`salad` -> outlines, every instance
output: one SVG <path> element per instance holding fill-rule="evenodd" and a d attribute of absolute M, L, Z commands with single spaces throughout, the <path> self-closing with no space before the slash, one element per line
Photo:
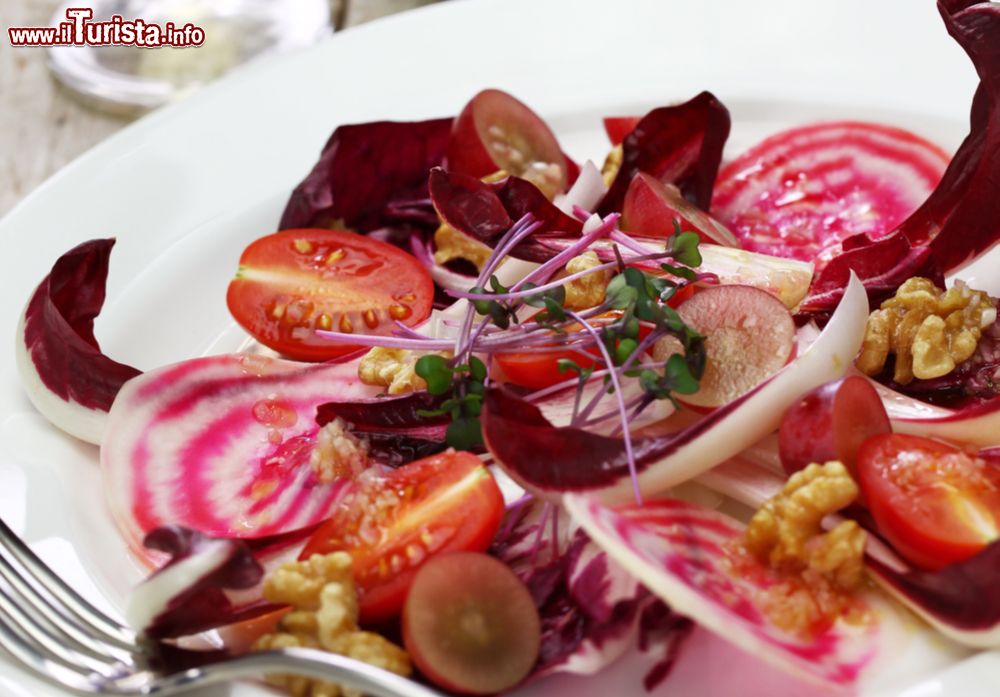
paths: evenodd
<path fill-rule="evenodd" d="M 91 240 L 61 255 L 29 300 L 19 328 L 18 358 L 25 389 L 42 415 L 73 436 L 98 444 L 108 502 L 123 536 L 152 572 L 130 601 L 127 619 L 155 645 L 170 646 L 215 629 L 226 653 L 293 647 L 332 651 L 462 694 L 496 694 L 560 673 L 596 674 L 633 649 L 653 658 L 635 688 L 667 685 L 699 626 L 782 671 L 827 687 L 858 691 L 896 654 L 908 613 L 955 645 L 982 649 L 1000 644 L 995 586 L 1000 520 L 1000 351 L 995 298 L 962 282 L 960 269 L 1000 241 L 1000 160 L 996 155 L 1000 12 L 992 3 L 939 0 L 944 25 L 970 57 L 982 81 L 972 103 L 969 135 L 953 157 L 912 132 L 861 121 L 808 124 L 777 134 L 723 163 L 731 115 L 710 92 L 640 115 L 605 118 L 610 150 L 604 163 L 575 163 L 539 114 L 495 88 L 479 92 L 452 118 L 339 126 L 290 197 L 274 233 L 246 243 L 225 301 L 251 340 L 243 353 L 199 357 L 143 372 L 103 354 L 94 335 L 115 240 Z M 339 687 L 287 676 L 268 678 L 296 695 L 340 694 Z"/>

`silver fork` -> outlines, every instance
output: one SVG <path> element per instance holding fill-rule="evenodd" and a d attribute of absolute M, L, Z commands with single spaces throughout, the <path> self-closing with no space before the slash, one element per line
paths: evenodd
<path fill-rule="evenodd" d="M 234 658 L 224 657 L 208 652 L 184 651 L 183 655 L 198 665 L 171 673 L 160 667 L 160 656 L 131 629 L 100 612 L 58 576 L 0 519 L 0 579 L 0 646 L 11 658 L 40 679 L 75 694 L 150 695 L 167 696 L 206 686 L 267 673 L 300 675 L 337 683 L 377 697 L 440 697 L 439 693 L 395 674 L 349 658 L 314 649 L 289 649 L 254 653 Z"/>

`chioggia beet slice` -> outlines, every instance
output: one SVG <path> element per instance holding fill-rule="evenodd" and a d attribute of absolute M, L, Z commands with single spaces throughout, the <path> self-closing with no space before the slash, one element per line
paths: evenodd
<path fill-rule="evenodd" d="M 800 633 L 779 628 L 767 607 L 767 588 L 774 580 L 766 573 L 741 573 L 735 543 L 743 533 L 742 525 L 722 514 L 682 501 L 663 499 L 616 509 L 606 507 L 591 497 L 568 495 L 563 500 L 572 518 L 614 559 L 678 612 L 762 660 L 804 679 L 846 690 L 854 690 L 882 662 L 890 658 L 903 641 L 901 629 L 891 612 L 874 593 L 866 592 L 857 598 L 864 608 L 855 622 L 840 618 L 816 632 Z"/>
<path fill-rule="evenodd" d="M 157 369 L 127 383 L 111 407 L 100 456 L 110 507 L 128 543 L 142 555 L 142 538 L 148 531 L 166 524 L 182 525 L 219 537 L 259 537 L 301 528 L 325 519 L 341 493 L 344 479 L 319 477 L 312 461 L 317 437 L 316 407 L 332 401 L 357 401 L 372 398 L 379 389 L 360 383 L 356 363 L 306 365 L 278 359 L 233 354 L 195 359 Z"/>

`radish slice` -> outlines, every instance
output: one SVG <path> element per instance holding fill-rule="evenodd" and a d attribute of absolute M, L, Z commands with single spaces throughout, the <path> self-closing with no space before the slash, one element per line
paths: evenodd
<path fill-rule="evenodd" d="M 130 381 L 120 392 L 110 411 L 100 456 L 110 507 L 128 543 L 143 557 L 142 537 L 152 529 L 168 524 L 179 524 L 216 537 L 257 537 L 285 532 L 317 523 L 327 517 L 343 488 L 343 480 L 320 483 L 310 463 L 318 429 L 315 419 L 317 407 L 332 400 L 353 401 L 371 398 L 381 389 L 359 383 L 356 362 L 307 366 L 294 362 L 257 356 L 225 355 L 195 359 L 162 368 Z"/>
<path fill-rule="evenodd" d="M 682 396 L 682 401 L 695 406 L 716 407 L 730 402 L 748 392 L 781 369 L 792 354 L 796 333 L 794 322 L 786 307 L 770 293 L 748 286 L 728 285 L 708 288 L 695 294 L 677 309 L 684 322 L 705 336 L 706 366 L 697 393 Z M 653 357 L 660 362 L 678 351 L 675 338 L 673 342 L 659 342 L 654 348 Z"/>
<path fill-rule="evenodd" d="M 824 264 L 841 252 L 843 239 L 865 233 L 875 240 L 889 233 L 926 200 L 941 178 L 951 157 L 937 146 L 905 130 L 871 123 L 839 122 L 810 125 L 774 134 L 726 166 L 720 174 L 712 201 L 712 212 L 740 238 L 746 249 Z"/>
<path fill-rule="evenodd" d="M 812 681 L 845 688 L 855 686 L 863 676 L 871 671 L 876 659 L 885 657 L 895 628 L 875 607 L 867 621 L 852 625 L 840 620 L 814 637 L 799 636 L 779 628 L 770 620 L 763 604 L 767 587 L 772 581 L 768 575 L 740 575 L 732 569 L 733 550 L 729 545 L 743 534 L 743 526 L 724 515 L 676 500 L 660 499 L 641 506 L 631 506 L 615 510 L 585 496 L 567 495 L 563 501 L 571 516 L 607 554 L 637 577 L 644 585 L 678 611 L 746 651 L 786 671 Z M 876 601 L 869 592 L 863 599 L 871 604 Z"/>
<path fill-rule="evenodd" d="M 703 263 L 697 268 L 699 272 L 716 276 L 722 285 L 738 284 L 756 287 L 775 295 L 790 309 L 795 308 L 806 295 L 813 277 L 813 268 L 811 263 L 760 254 L 736 248 L 706 244 L 699 247 Z M 662 251 L 664 241 L 648 238 L 631 236 L 631 243 L 651 255 Z M 537 241 L 540 245 L 555 254 L 577 242 L 579 238 L 550 238 Z M 590 247 L 604 261 L 615 261 L 614 244 L 606 240 L 598 240 Z M 660 270 L 656 262 L 640 262 L 635 265 L 651 270 Z"/>
<path fill-rule="evenodd" d="M 778 427 L 783 412 L 807 391 L 842 376 L 852 363 L 863 338 L 869 308 L 863 285 L 853 276 L 844 297 L 822 334 L 807 351 L 757 388 L 678 432 L 655 437 L 633 438 L 634 459 L 640 491 L 646 496 L 655 495 L 704 472 L 753 445 Z M 487 389 L 481 421 L 486 445 L 500 466 L 520 485 L 542 498 L 556 498 L 568 492 L 589 492 L 609 502 L 629 501 L 635 493 L 623 441 L 576 428 L 552 426 L 538 408 L 500 388 Z"/>

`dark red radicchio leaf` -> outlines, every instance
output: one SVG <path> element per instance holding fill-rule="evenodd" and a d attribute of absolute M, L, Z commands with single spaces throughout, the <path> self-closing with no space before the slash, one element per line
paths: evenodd
<path fill-rule="evenodd" d="M 806 317 L 829 314 L 842 296 L 852 270 L 862 280 L 873 307 L 894 294 L 896 289 L 906 280 L 914 276 L 928 277 L 940 286 L 944 287 L 944 280 L 929 247 L 925 245 L 914 246 L 907 237 L 897 232 L 875 241 L 863 234 L 848 238 L 843 243 L 843 253 L 832 259 L 814 279 L 809 291 L 809 297 L 804 300 L 800 308 L 800 314 Z"/>
<path fill-rule="evenodd" d="M 428 230 L 436 229 L 438 220 L 427 194 L 427 176 L 430 169 L 443 163 L 453 119 L 442 118 L 416 122 L 396 122 L 384 121 L 341 126 L 336 129 L 324 147 L 319 160 L 308 175 L 293 191 L 280 220 L 279 229 L 318 227 L 346 227 L 362 232 L 406 224 Z"/>
<path fill-rule="evenodd" d="M 233 538 L 214 538 L 181 526 L 170 525 L 151 530 L 143 541 L 147 548 L 170 555 L 170 559 L 135 591 L 129 607 L 130 622 L 145 625 L 135 628 L 151 638 L 160 639 L 186 636 L 260 616 L 281 608 L 260 598 L 242 603 L 233 602 L 225 591 L 245 591 L 259 585 L 265 570 L 246 541 Z M 268 549 L 285 544 L 287 540 L 274 541 L 260 540 L 258 545 Z M 136 617 L 148 618 L 148 622 L 139 622 Z"/>
<path fill-rule="evenodd" d="M 500 181 L 489 183 L 468 175 L 436 168 L 430 173 L 429 186 L 431 198 L 440 218 L 452 227 L 472 238 L 491 246 L 519 219 L 530 213 L 541 225 L 536 235 L 558 233 L 563 236 L 578 236 L 582 229 L 582 222 L 561 212 L 533 183 L 511 175 Z"/>
<path fill-rule="evenodd" d="M 59 257 L 48 276 L 43 279 L 29 301 L 23 317 L 23 330 L 19 342 L 29 360 L 19 361 L 26 390 L 38 409 L 57 426 L 76 436 L 92 442 L 99 442 L 101 429 L 88 427 L 86 418 L 77 418 L 80 412 L 107 412 L 122 385 L 142 371 L 113 360 L 103 353 L 94 335 L 94 321 L 104 305 L 110 254 L 115 239 L 96 239 L 81 244 Z M 66 405 L 54 410 L 50 399 L 36 393 L 37 381 Z M 25 371 L 33 371 L 35 375 L 26 375 Z"/>
<path fill-rule="evenodd" d="M 1000 7 L 992 3 L 966 0 L 939 0 L 938 7 L 948 31 L 969 55 L 981 80 L 972 104 L 969 133 L 956 153 L 938 185 L 926 202 L 889 235 L 876 242 L 857 247 L 834 259 L 816 276 L 808 297 L 802 302 L 801 311 L 807 313 L 826 313 L 839 301 L 850 270 L 854 270 L 867 288 L 873 303 L 885 298 L 904 280 L 914 275 L 942 275 L 965 265 L 1000 241 Z"/>
<path fill-rule="evenodd" d="M 428 417 L 420 414 L 440 408 L 442 399 L 425 392 L 414 392 L 403 396 L 382 398 L 359 402 L 337 402 L 320 405 L 317 409 L 316 424 L 323 426 L 340 417 L 349 424 L 352 432 L 365 438 L 369 445 L 369 452 L 375 460 L 392 467 L 397 467 L 442 451 L 447 447 L 445 440 L 449 420 L 444 416 Z"/>
<path fill-rule="evenodd" d="M 683 637 L 674 631 L 669 619 L 672 613 L 629 574 L 616 564 L 579 529 L 571 530 L 568 518 L 562 510 L 526 497 L 510 507 L 490 553 L 505 562 L 525 583 L 538 607 L 542 625 L 541 646 L 538 661 L 528 680 L 535 680 L 554 673 L 594 674 L 616 660 L 638 642 L 641 651 L 670 653 Z M 646 678 L 647 684 L 658 682 L 670 672 L 659 663 Z M 560 516 L 554 528 L 551 516 Z"/>
<path fill-rule="evenodd" d="M 1000 575 L 1000 542 L 994 542 L 969 559 L 949 565 L 938 571 L 909 570 L 901 572 L 871 555 L 867 559 L 868 569 L 906 603 L 948 635 L 968 645 L 977 646 L 995 646 L 1000 634 L 1000 584 L 996 583 Z"/>
<path fill-rule="evenodd" d="M 708 210 L 725 143 L 729 135 L 731 122 L 728 110 L 714 95 L 706 91 L 679 105 L 654 109 L 641 119 L 622 141 L 622 165 L 598 209 L 602 215 L 620 211 L 629 186 L 636 173 L 643 172 L 665 183 L 675 184 L 687 199 L 703 210 Z"/>

